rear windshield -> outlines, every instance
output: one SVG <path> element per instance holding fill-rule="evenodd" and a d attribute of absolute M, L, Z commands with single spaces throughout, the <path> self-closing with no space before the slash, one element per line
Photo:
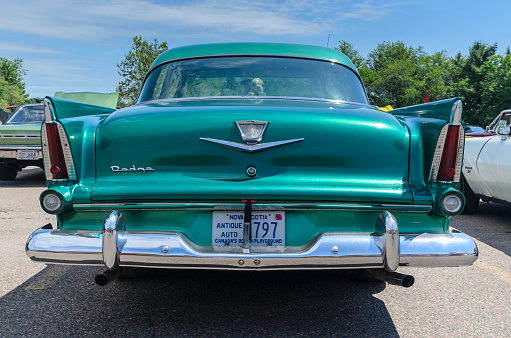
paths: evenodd
<path fill-rule="evenodd" d="M 367 100 L 364 89 L 358 77 L 351 69 L 335 63 L 315 60 L 278 57 L 216 57 L 209 58 L 177 61 L 165 64 L 153 70 L 146 80 L 139 98 L 139 102 L 164 99 L 200 97 L 240 97 L 247 96 L 305 98 L 346 101 L 367 104 Z"/>
<path fill-rule="evenodd" d="M 7 121 L 6 124 L 41 124 L 44 120 L 44 107 L 41 103 L 40 105 L 27 106 L 23 106 L 19 107 Z"/>

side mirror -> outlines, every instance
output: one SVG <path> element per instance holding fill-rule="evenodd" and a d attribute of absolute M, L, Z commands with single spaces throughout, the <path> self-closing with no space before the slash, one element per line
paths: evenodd
<path fill-rule="evenodd" d="M 496 131 L 497 131 L 497 135 L 498 133 L 501 137 L 501 140 L 506 140 L 508 137 L 511 131 L 511 127 L 509 126 L 499 126 Z"/>

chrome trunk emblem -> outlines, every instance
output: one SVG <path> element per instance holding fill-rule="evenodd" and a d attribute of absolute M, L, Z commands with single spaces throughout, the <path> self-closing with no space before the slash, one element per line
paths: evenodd
<path fill-rule="evenodd" d="M 262 141 L 266 129 L 269 122 L 261 121 L 236 121 L 237 128 L 241 138 L 245 142 L 250 145 L 256 144 Z"/>
<path fill-rule="evenodd" d="M 267 128 L 267 127 L 270 122 L 249 120 L 250 121 L 236 121 L 235 123 L 241 139 L 245 142 L 245 144 L 222 140 L 201 137 L 200 140 L 219 145 L 226 148 L 250 153 L 273 149 L 279 147 L 297 142 L 304 141 L 304 138 L 293 139 L 266 143 L 258 143 L 262 141 Z"/>

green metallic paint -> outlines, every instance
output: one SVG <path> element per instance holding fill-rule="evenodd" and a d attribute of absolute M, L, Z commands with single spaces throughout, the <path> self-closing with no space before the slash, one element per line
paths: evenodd
<path fill-rule="evenodd" d="M 171 49 L 163 53 L 155 59 L 151 68 L 163 63 L 177 59 L 195 57 L 193 58 L 216 55 L 276 55 L 302 57 L 321 59 L 339 63 L 346 65 L 355 70 L 356 69 L 351 60 L 342 53 L 333 49 L 324 47 L 294 44 L 270 43 L 221 43 L 219 44 L 209 44 L 186 46 Z"/>
<path fill-rule="evenodd" d="M 167 102 L 143 105 L 114 113 L 100 125 L 97 136 L 97 176 L 92 196 L 95 201 L 111 200 L 178 199 L 191 200 L 205 198 L 214 200 L 246 198 L 288 200 L 372 201 L 402 203 L 412 203 L 412 194 L 407 184 L 408 150 L 407 128 L 390 114 L 362 106 L 321 102 L 300 102 L 281 100 L 222 100 L 223 106 L 212 100 L 202 102 L 200 109 L 188 102 L 173 103 Z M 240 152 L 202 141 L 200 137 L 242 142 L 233 121 L 254 120 L 270 121 L 263 143 L 300 138 L 305 141 L 258 153 Z M 128 169 L 152 167 L 155 171 L 113 172 L 111 166 Z M 258 175 L 252 179 L 245 172 L 249 166 L 257 167 Z M 375 143 L 385 150 L 375 152 Z"/>
<path fill-rule="evenodd" d="M 297 100 L 243 99 L 238 100 L 214 99 L 173 100 L 133 106 L 119 111 L 50 97 L 55 118 L 63 125 L 68 136 L 79 182 L 48 182 L 50 188 L 68 190 L 74 208 L 72 212 L 57 214 L 58 228 L 91 231 L 91 236 L 96 236 L 102 231 L 104 220 L 113 209 L 119 209 L 125 217 L 127 231 L 179 231 L 198 245 L 211 246 L 212 211 L 198 209 L 176 210 L 164 207 L 170 203 L 230 203 L 238 206 L 240 198 L 259 198 L 259 204 L 283 202 L 374 202 L 433 206 L 433 212 L 391 211 L 398 221 L 400 233 L 449 232 L 449 218 L 437 212 L 438 199 L 444 193 L 458 186 L 454 183 L 428 183 L 429 171 L 438 136 L 442 127 L 452 119 L 451 109 L 455 99 L 382 112 L 369 107 L 329 102 Z M 302 245 L 322 232 L 375 232 L 377 219 L 382 210 L 367 209 L 286 210 L 286 244 L 292 246 Z M 217 44 L 177 48 L 162 54 L 153 65 L 181 58 L 226 54 L 252 54 L 290 55 L 334 60 L 354 68 L 344 55 L 331 49 L 310 46 L 271 44 Z M 200 136 L 242 143 L 232 122 L 251 119 L 271 121 L 263 142 L 305 137 L 305 141 L 265 152 L 252 154 L 239 152 L 201 141 Z M 128 167 L 154 166 L 155 172 L 135 172 L 113 173 L 110 166 Z M 97 200 L 114 206 L 101 210 L 83 210 L 92 207 Z M 248 178 L 244 170 L 254 164 L 258 170 L 256 178 Z M 146 202 L 153 206 L 145 209 L 129 205 L 133 202 Z"/>
<path fill-rule="evenodd" d="M 323 233 L 343 231 L 349 233 L 372 233 L 377 231 L 376 222 L 381 211 L 333 211 L 328 210 L 306 211 L 293 210 L 286 212 L 286 246 L 302 246 L 319 234 Z M 160 231 L 164 232 L 175 231 L 183 234 L 196 244 L 202 246 L 211 246 L 212 211 L 196 210 L 121 210 L 126 222 L 126 231 Z M 424 213 L 394 212 L 402 234 L 413 234 L 425 232 L 436 233 L 443 232 L 443 218 Z M 66 224 L 65 229 L 74 230 L 88 230 L 92 232 L 102 232 L 104 221 L 111 211 L 85 211 L 62 215 L 58 215 L 60 224 Z"/>
<path fill-rule="evenodd" d="M 51 102 L 51 106 L 52 112 L 57 120 L 60 120 L 65 118 L 80 117 L 90 115 L 94 115 L 109 114 L 117 110 L 114 108 L 99 106 L 87 103 L 72 101 L 64 99 L 53 97 L 45 98 Z"/>

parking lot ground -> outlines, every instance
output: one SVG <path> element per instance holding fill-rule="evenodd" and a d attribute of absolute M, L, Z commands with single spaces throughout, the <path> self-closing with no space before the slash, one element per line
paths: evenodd
<path fill-rule="evenodd" d="M 116 281 L 104 287 L 95 285 L 94 276 L 104 270 L 100 267 L 79 267 L 37 264 L 30 261 L 24 253 L 24 244 L 31 232 L 45 223 L 54 222 L 54 217 L 46 214 L 39 207 L 38 196 L 45 186 L 42 171 L 35 168 L 24 171 L 16 181 L 0 184 L 0 336 L 96 336 L 100 335 L 119 336 L 245 336 L 249 337 L 268 336 L 445 337 L 511 336 L 511 207 L 484 202 L 476 215 L 454 217 L 451 226 L 475 238 L 480 251 L 480 259 L 472 267 L 424 269 L 400 267 L 399 272 L 412 274 L 416 280 L 415 285 L 408 289 L 383 283 L 360 282 L 348 271 L 335 272 L 305 271 L 273 272 L 198 271 L 192 270 L 152 270 L 145 278 Z"/>

